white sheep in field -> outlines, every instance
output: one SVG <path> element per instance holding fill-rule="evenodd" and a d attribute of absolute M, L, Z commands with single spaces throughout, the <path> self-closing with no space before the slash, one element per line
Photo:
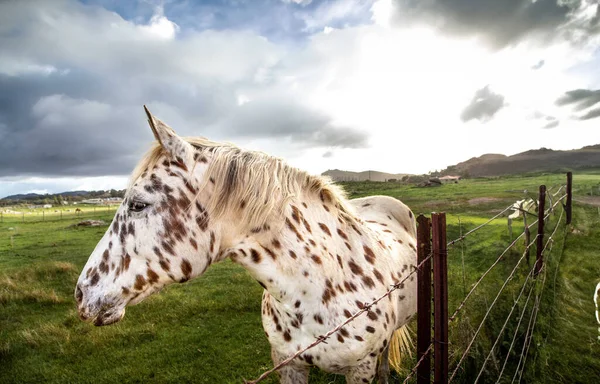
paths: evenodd
<path fill-rule="evenodd" d="M 530 198 L 527 199 L 519 200 L 514 203 L 511 208 L 514 212 L 507 217 L 512 220 L 518 218 L 518 217 L 527 213 L 532 213 L 532 214 L 536 212 L 538 206 L 538 202 Z"/>
<path fill-rule="evenodd" d="M 514 211 L 508 217 L 507 219 L 510 236 L 512 239 L 512 223 L 513 219 L 517 219 L 518 217 L 523 216 L 524 226 L 527 226 L 527 214 L 535 214 L 538 207 L 538 202 L 530 198 L 526 198 L 528 199 L 519 200 L 514 203 L 510 208 Z"/>

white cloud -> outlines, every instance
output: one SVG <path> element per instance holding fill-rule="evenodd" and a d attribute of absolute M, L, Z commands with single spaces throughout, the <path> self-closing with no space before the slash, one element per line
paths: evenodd
<path fill-rule="evenodd" d="M 311 2 L 312 4 L 312 0 L 280 0 L 284 3 L 289 4 L 295 4 L 305 6 L 310 4 Z"/>
<path fill-rule="evenodd" d="M 31 109 L 38 133 L 44 129 L 67 134 L 60 128 L 78 126 L 92 142 L 101 144 L 97 129 L 105 129 L 112 148 L 141 150 L 152 137 L 144 126 L 140 105 L 147 102 L 155 113 L 181 133 L 211 136 L 284 157 L 297 166 L 318 174 L 328 168 L 355 170 L 374 169 L 391 172 L 425 172 L 489 152 L 509 154 L 543 146 L 564 150 L 597 143 L 591 123 L 569 120 L 568 111 L 555 105 L 555 99 L 569 89 L 591 87 L 599 82 L 596 68 L 574 70 L 594 60 L 593 52 L 599 45 L 591 39 L 578 46 L 557 41 L 545 46 L 530 40 L 493 52 L 473 39 L 444 37 L 426 26 L 396 27 L 389 24 L 392 8 L 390 0 L 355 2 L 343 0 L 319 5 L 315 13 L 300 11 L 308 30 L 316 32 L 301 47 L 277 44 L 250 31 L 188 31 L 179 34 L 179 28 L 158 9 L 147 24 L 135 24 L 101 8 L 66 2 L 54 7 L 43 1 L 31 15 L 0 21 L 29 29 L 20 44 L 0 45 L 0 72 L 14 77 L 23 74 L 14 68 L 31 68 L 47 77 L 56 76 L 60 68 L 82 68 L 109 85 L 105 96 L 76 96 L 51 92 L 36 100 Z M 476 91 L 488 85 L 504 98 L 506 105 L 484 124 L 472 120 L 464 124 L 459 116 Z M 71 182 L 45 178 L 44 183 L 95 189 L 115 180 L 94 178 Z M 371 9 L 373 24 L 333 29 L 332 25 Z M 561 124 L 542 133 L 540 120 L 531 119 L 535 113 L 557 117 Z M 323 138 L 340 142 L 354 134 L 357 142 L 333 148 Z M 366 149 L 360 132 L 370 135 Z M 543 60 L 544 65 L 534 70 L 531 66 Z M 0 123 L 0 136 L 8 135 Z"/>
<path fill-rule="evenodd" d="M 105 176 L 101 177 L 69 178 L 59 178 L 31 177 L 21 178 L 0 178 L 0 198 L 14 194 L 27 193 L 50 194 L 68 191 L 83 190 L 98 190 L 123 189 L 127 187 L 128 178 L 121 176 Z"/>
<path fill-rule="evenodd" d="M 164 11 L 162 7 L 157 7 L 155 14 L 151 18 L 147 25 L 139 25 L 138 28 L 142 31 L 150 36 L 166 40 L 170 40 L 174 39 L 176 34 L 180 29 L 178 25 L 170 20 L 164 16 Z"/>

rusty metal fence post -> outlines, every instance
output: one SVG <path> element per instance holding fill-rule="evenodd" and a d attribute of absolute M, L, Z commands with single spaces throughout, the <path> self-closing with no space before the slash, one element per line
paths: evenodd
<path fill-rule="evenodd" d="M 534 273 L 534 277 L 538 275 L 543 265 L 543 255 L 544 239 L 545 209 L 546 189 L 546 185 L 541 185 L 539 188 L 538 219 L 538 230 L 536 242 L 536 261 Z"/>
<path fill-rule="evenodd" d="M 566 224 L 571 224 L 572 216 L 572 172 L 568 172 L 567 175 L 567 194 L 565 207 L 566 215 Z"/>
<path fill-rule="evenodd" d="M 432 230 L 433 262 L 434 290 L 434 384 L 446 384 L 448 381 L 448 298 L 447 277 L 446 220 L 445 213 L 432 213 Z"/>
<path fill-rule="evenodd" d="M 428 350 L 431 343 L 431 259 L 426 259 L 430 256 L 431 250 L 431 220 L 423 215 L 419 215 L 417 219 L 418 226 L 417 231 L 418 252 L 417 253 L 417 265 L 423 263 L 417 273 L 417 361 L 422 361 L 417 368 L 417 384 L 429 384 L 431 373 L 431 354 Z M 422 356 L 427 353 L 427 356 Z"/>

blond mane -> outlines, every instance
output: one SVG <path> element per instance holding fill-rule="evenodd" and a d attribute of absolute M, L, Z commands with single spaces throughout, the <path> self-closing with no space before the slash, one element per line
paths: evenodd
<path fill-rule="evenodd" d="M 184 137 L 183 139 L 201 151 L 207 151 L 213 154 L 204 178 L 204 184 L 199 187 L 201 192 L 211 179 L 214 184 L 214 191 L 206 206 L 213 217 L 219 217 L 232 212 L 241 215 L 240 222 L 245 223 L 250 228 L 260 228 L 274 219 L 281 218 L 288 202 L 295 198 L 299 199 L 314 195 L 325 203 L 333 205 L 344 218 L 353 222 L 355 218 L 354 212 L 347 202 L 346 194 L 341 188 L 333 183 L 328 177 L 312 175 L 304 171 L 286 164 L 283 160 L 261 152 L 244 150 L 232 144 L 216 142 L 200 137 Z M 166 153 L 159 143 L 155 142 L 133 172 L 130 181 L 130 186 L 148 170 L 152 169 Z"/>

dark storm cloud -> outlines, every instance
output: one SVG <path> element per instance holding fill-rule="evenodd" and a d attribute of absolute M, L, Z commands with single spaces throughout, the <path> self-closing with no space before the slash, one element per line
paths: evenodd
<path fill-rule="evenodd" d="M 348 148 L 361 148 L 367 146 L 368 136 L 365 132 L 347 127 L 338 127 L 331 124 L 329 117 L 324 114 L 314 111 L 290 98 L 267 98 L 249 102 L 239 107 L 231 119 L 224 123 L 223 128 L 233 134 L 253 137 L 276 138 L 288 138 L 293 142 L 306 146 L 322 146 Z"/>
<path fill-rule="evenodd" d="M 567 92 L 556 100 L 556 104 L 560 106 L 572 106 L 574 111 L 579 112 L 587 111 L 586 112 L 575 117 L 581 120 L 587 120 L 600 117 L 600 108 L 591 108 L 600 104 L 600 90 L 576 89 Z"/>
<path fill-rule="evenodd" d="M 595 118 L 600 117 L 600 108 L 596 108 L 596 109 L 589 110 L 588 112 L 578 118 L 581 120 L 587 120 Z"/>
<path fill-rule="evenodd" d="M 532 70 L 536 70 L 540 69 L 544 66 L 545 62 L 545 60 L 541 60 L 530 68 L 534 69 Z"/>
<path fill-rule="evenodd" d="M 411 24 L 416 21 L 422 22 L 439 30 L 444 33 L 459 36 L 476 36 L 481 38 L 494 48 L 499 49 L 518 42 L 528 35 L 538 35 L 544 39 L 550 34 L 557 34 L 556 29 L 563 26 L 568 22 L 573 21 L 574 13 L 582 4 L 582 0 L 536 0 L 431 0 L 427 1 L 413 0 L 395 0 L 395 22 L 399 25 Z M 570 28 L 575 28 L 587 34 L 596 33 L 589 21 L 570 24 Z"/>
<path fill-rule="evenodd" d="M 559 120 L 553 120 L 551 121 L 550 121 L 541 128 L 546 129 L 550 129 L 555 128 L 559 126 L 560 122 Z"/>
<path fill-rule="evenodd" d="M 481 121 L 489 121 L 500 109 L 504 107 L 504 96 L 496 93 L 490 90 L 489 86 L 484 87 L 484 88 L 477 90 L 470 104 L 465 108 L 461 114 L 461 120 L 465 122 L 474 119 Z"/>
<path fill-rule="evenodd" d="M 245 32 L 188 31 L 181 39 L 167 40 L 148 35 L 147 30 L 97 6 L 91 7 L 69 0 L 60 1 L 0 2 L 0 177 L 21 175 L 74 176 L 127 175 L 153 138 L 147 127 L 141 105 L 148 104 L 156 115 L 167 122 L 181 135 L 204 136 L 219 140 L 233 141 L 237 138 L 288 138 L 298 146 L 357 147 L 366 145 L 366 134 L 347 127 L 334 127 L 328 117 L 283 94 L 276 86 L 269 87 L 269 69 L 278 50 L 264 38 Z M 259 89 L 273 100 L 287 100 L 273 106 L 254 102 L 238 106 L 238 89 L 250 90 Z"/>
<path fill-rule="evenodd" d="M 577 89 L 575 90 L 567 91 L 565 94 L 557 99 L 556 104 L 560 106 L 569 105 L 574 104 L 576 110 L 582 110 L 590 107 L 600 102 L 600 90 Z"/>

